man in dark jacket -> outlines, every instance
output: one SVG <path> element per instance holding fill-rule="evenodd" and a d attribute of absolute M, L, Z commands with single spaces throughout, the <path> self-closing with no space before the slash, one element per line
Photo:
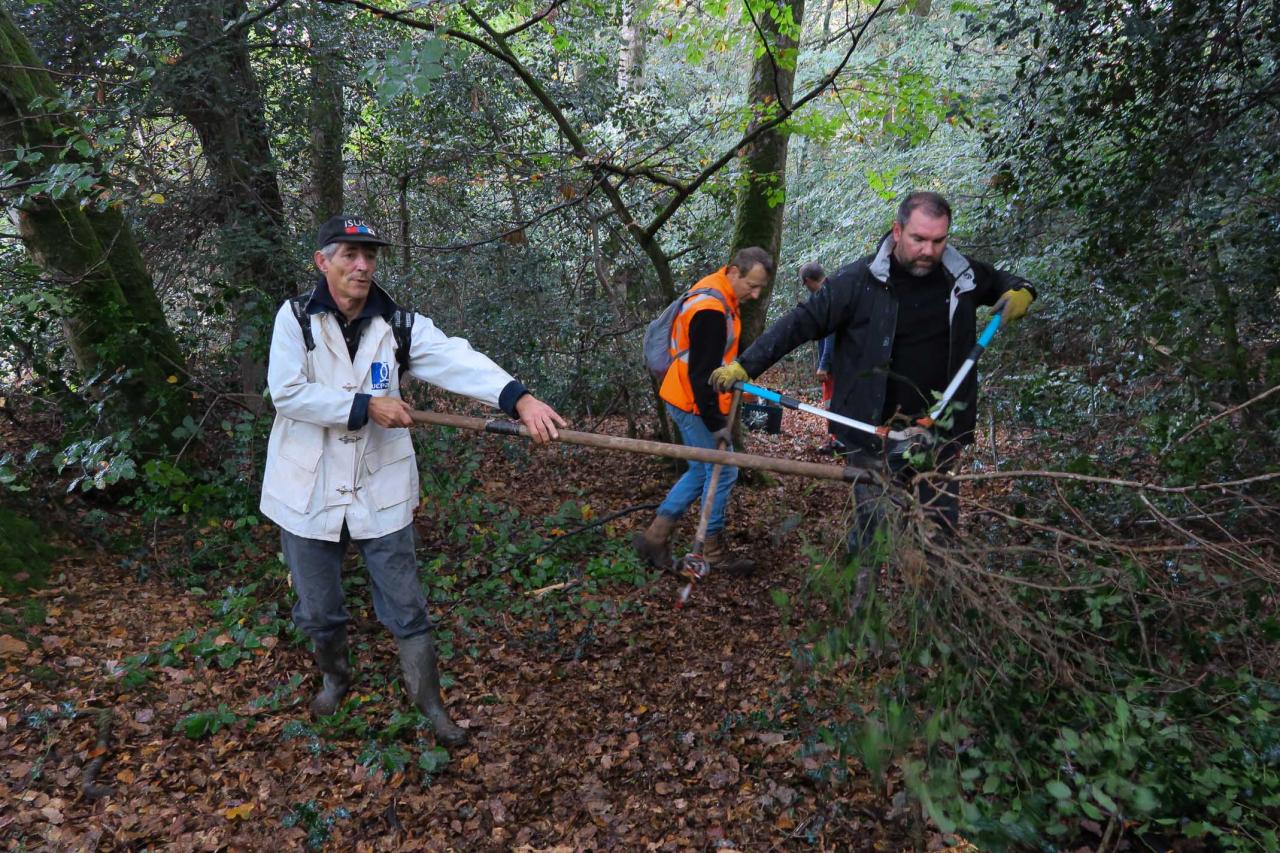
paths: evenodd
<path fill-rule="evenodd" d="M 827 285 L 775 323 L 733 363 L 712 373 L 712 383 L 723 388 L 759 375 L 800 344 L 834 333 L 832 412 L 866 423 L 908 426 L 927 413 L 976 342 L 976 307 L 995 305 L 1006 322 L 1023 316 L 1035 295 L 1027 281 L 966 256 L 947 245 L 952 209 L 943 197 L 933 192 L 914 192 L 901 201 L 891 232 L 882 239 L 875 253 L 846 266 L 828 278 Z M 960 447 L 973 441 L 977 379 L 972 372 L 956 393 L 952 425 L 942 431 L 937 467 L 944 472 L 953 468 Z M 856 486 L 857 516 L 847 542 L 851 554 L 868 545 L 883 518 L 884 496 L 867 483 Z M 958 483 L 949 483 L 941 492 L 922 482 L 918 497 L 946 533 L 954 533 L 958 519 Z M 885 458 L 886 448 L 878 437 L 835 424 L 834 433 L 850 450 L 848 463 L 868 467 Z M 900 457 L 888 459 L 893 474 L 904 483 L 916 472 Z"/>

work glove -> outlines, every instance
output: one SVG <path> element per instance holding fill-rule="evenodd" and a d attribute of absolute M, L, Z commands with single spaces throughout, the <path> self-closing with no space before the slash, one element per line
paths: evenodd
<path fill-rule="evenodd" d="M 725 426 L 711 433 L 711 435 L 716 444 L 717 448 L 727 448 L 732 446 L 733 430 L 732 424 L 726 424 Z"/>
<path fill-rule="evenodd" d="M 1032 292 L 1027 288 L 1018 288 L 1004 293 L 994 306 L 993 310 L 1001 313 L 1001 320 L 1003 324 L 1019 319 L 1025 315 L 1034 298 Z"/>
<path fill-rule="evenodd" d="M 735 382 L 748 382 L 751 378 L 739 362 L 735 361 L 730 364 L 723 366 L 712 371 L 709 378 L 710 384 L 722 393 L 731 391 Z"/>

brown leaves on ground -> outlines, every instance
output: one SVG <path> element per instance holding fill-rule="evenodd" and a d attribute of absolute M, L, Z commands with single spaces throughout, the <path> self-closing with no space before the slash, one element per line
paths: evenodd
<path fill-rule="evenodd" d="M 468 626 L 477 655 L 457 654 L 443 666 L 455 680 L 446 701 L 474 739 L 431 779 L 414 765 L 389 776 L 360 764 L 360 739 L 283 738 L 287 724 L 306 720 L 306 699 L 317 684 L 306 650 L 281 638 L 224 671 L 185 659 L 133 691 L 122 685 L 122 661 L 171 641 L 189 627 L 202 634 L 219 626 L 208 605 L 166 579 L 140 580 L 111 554 L 84 551 L 56 567 L 53 586 L 34 594 L 44 618 L 0 642 L 0 837 L 9 849 L 134 849 L 168 844 L 177 849 L 299 849 L 307 844 L 307 821 L 295 820 L 307 802 L 326 829 L 311 842 L 336 850 L 468 850 L 901 849 L 904 830 L 890 816 L 892 791 L 874 789 L 859 768 L 814 741 L 807 682 L 793 675 L 789 633 L 770 597 L 775 586 L 794 594 L 806 572 L 801 541 L 837 548 L 847 491 L 841 484 L 783 479 L 736 490 L 728 533 L 763 566 L 747 581 L 714 575 L 698 587 L 685 611 L 672 609 L 677 582 L 667 576 L 640 590 L 623 586 L 596 593 L 611 618 L 560 623 L 559 646 L 544 641 L 547 620 L 506 614 L 490 628 Z M 554 446 L 533 450 L 526 465 L 505 463 L 498 438 L 474 436 L 486 456 L 486 477 L 506 484 L 500 493 L 527 515 L 547 515 L 566 499 L 587 497 L 597 515 L 660 500 L 676 473 L 659 459 Z M 370 612 L 358 612 L 353 630 L 357 695 L 375 703 L 384 717 L 409 707 L 397 687 L 394 643 Z M 751 437 L 747 450 L 815 459 L 826 429 L 789 412 L 783 437 Z M 195 741 L 173 729 L 185 716 L 224 705 L 235 713 L 235 722 Z M 300 694 L 274 710 L 253 705 L 302 672 Z M 617 521 L 619 537 L 649 520 L 646 512 Z M 274 560 L 273 529 L 263 526 L 263 560 Z M 686 547 L 697 519 L 685 518 L 675 550 Z M 94 792 L 84 775 L 97 758 Z M 266 593 L 288 601 L 284 586 Z"/>

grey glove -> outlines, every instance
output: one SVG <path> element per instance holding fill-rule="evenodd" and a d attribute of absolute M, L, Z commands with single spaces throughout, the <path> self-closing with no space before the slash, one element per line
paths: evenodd
<path fill-rule="evenodd" d="M 733 432 L 732 424 L 726 424 L 725 426 L 711 433 L 713 440 L 715 440 L 718 447 L 728 448 L 732 446 Z"/>

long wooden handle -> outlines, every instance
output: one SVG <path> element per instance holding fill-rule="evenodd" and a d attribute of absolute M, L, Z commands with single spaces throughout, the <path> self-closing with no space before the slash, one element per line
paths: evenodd
<path fill-rule="evenodd" d="M 706 534 L 719 480 L 724 463 L 714 463 L 708 483 L 701 499 L 701 503 L 698 526 L 695 533 L 693 548 L 695 552 L 700 554 L 705 544 Z M 727 417 L 727 425 L 732 429 L 735 422 L 742 395 L 742 389 L 735 389 L 733 393 L 730 411 Z"/>
<path fill-rule="evenodd" d="M 874 472 L 851 466 L 839 466 L 680 445 L 563 429 L 558 429 L 558 442 L 672 458 L 730 465 L 812 478 L 849 481 L 874 478 Z M 416 424 L 443 426 L 515 437 L 529 437 L 528 430 L 521 424 L 507 420 L 495 420 L 415 410 L 411 415 Z"/>

